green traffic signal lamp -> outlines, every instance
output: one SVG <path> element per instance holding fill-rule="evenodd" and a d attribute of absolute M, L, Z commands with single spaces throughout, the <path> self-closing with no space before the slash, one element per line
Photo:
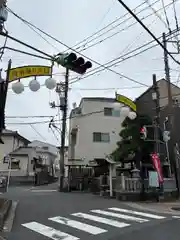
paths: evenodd
<path fill-rule="evenodd" d="M 75 53 L 69 53 L 71 54 L 67 54 L 67 56 L 65 56 L 64 60 L 65 64 L 71 64 L 72 62 L 77 60 L 77 57 Z"/>

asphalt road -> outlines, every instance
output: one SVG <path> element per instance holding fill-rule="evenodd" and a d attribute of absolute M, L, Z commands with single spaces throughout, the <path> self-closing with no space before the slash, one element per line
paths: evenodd
<path fill-rule="evenodd" d="M 43 187 L 45 188 L 38 189 L 26 190 L 18 190 L 13 192 L 14 198 L 20 200 L 17 211 L 12 232 L 8 234 L 8 240 L 32 240 L 46 240 L 50 239 L 59 240 L 73 240 L 84 239 L 89 240 L 93 238 L 99 240 L 130 240 L 135 239 L 149 240 L 156 239 L 160 240 L 179 239 L 180 229 L 178 226 L 180 224 L 180 220 L 174 219 L 168 215 L 145 212 L 134 209 L 132 209 L 127 205 L 115 200 L 103 198 L 89 194 L 71 193 L 62 193 L 56 192 L 52 189 Z"/>

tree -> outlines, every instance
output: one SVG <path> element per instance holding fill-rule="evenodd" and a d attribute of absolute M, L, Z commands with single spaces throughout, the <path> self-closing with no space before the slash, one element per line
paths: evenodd
<path fill-rule="evenodd" d="M 117 144 L 117 149 L 115 149 L 111 155 L 111 156 L 115 161 L 124 163 L 130 160 L 127 160 L 131 154 L 131 161 L 135 162 L 137 166 L 140 162 L 140 161 L 144 162 L 148 162 L 150 159 L 150 153 L 152 153 L 154 149 L 154 142 L 152 141 L 145 141 L 140 138 L 140 130 L 143 126 L 144 125 L 150 125 L 152 126 L 152 121 L 148 116 L 142 115 L 138 115 L 136 119 L 132 120 L 128 118 L 125 119 L 122 124 L 123 129 L 121 131 L 119 135 L 120 135 L 121 139 Z M 152 127 L 151 127 L 149 128 L 148 129 L 148 139 L 154 140 L 153 139 L 154 133 Z"/>

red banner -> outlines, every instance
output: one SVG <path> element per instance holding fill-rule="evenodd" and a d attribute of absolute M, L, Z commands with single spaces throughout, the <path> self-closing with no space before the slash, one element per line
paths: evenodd
<path fill-rule="evenodd" d="M 153 153 L 152 155 L 152 159 L 154 166 L 154 167 L 158 174 L 159 183 L 162 184 L 164 181 L 162 171 L 160 160 L 160 159 L 157 153 Z"/>

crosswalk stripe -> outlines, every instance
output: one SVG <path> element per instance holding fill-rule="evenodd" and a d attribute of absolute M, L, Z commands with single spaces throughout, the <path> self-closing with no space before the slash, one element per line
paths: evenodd
<path fill-rule="evenodd" d="M 77 221 L 62 217 L 58 216 L 57 217 L 49 218 L 49 220 L 62 224 L 78 229 L 89 233 L 95 235 L 107 232 L 107 230 L 97 227 L 87 224 Z"/>
<path fill-rule="evenodd" d="M 120 222 L 118 221 L 105 218 L 96 216 L 89 214 L 83 213 L 79 212 L 81 213 L 77 213 L 71 214 L 71 215 L 82 218 L 90 220 L 97 222 L 98 222 L 109 225 L 114 227 L 121 228 L 126 227 L 131 225 L 123 222 Z"/>
<path fill-rule="evenodd" d="M 112 210 L 114 211 L 126 213 L 133 214 L 145 217 L 156 219 L 164 219 L 165 217 L 153 214 L 143 212 L 139 212 L 126 209 L 124 209 L 113 207 L 114 208 L 109 208 L 107 209 Z"/>
<path fill-rule="evenodd" d="M 54 240 L 60 240 L 58 239 L 69 240 L 79 240 L 79 238 L 73 236 L 63 232 L 57 230 L 53 228 L 48 227 L 42 224 L 35 222 L 32 222 L 24 224 L 21 225 L 40 234 L 50 238 Z"/>
<path fill-rule="evenodd" d="M 130 216 L 122 214 L 120 214 L 112 212 L 100 210 L 91 210 L 91 212 L 95 213 L 109 216 L 123 219 L 128 220 L 139 222 L 140 223 L 147 222 L 150 220 L 134 217 L 135 216 Z"/>

